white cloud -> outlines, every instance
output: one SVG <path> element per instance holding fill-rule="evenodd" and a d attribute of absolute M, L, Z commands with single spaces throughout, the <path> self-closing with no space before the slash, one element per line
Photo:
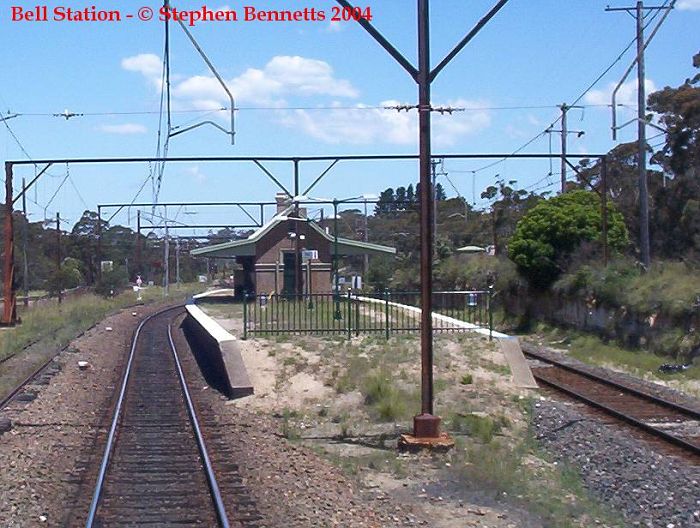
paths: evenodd
<path fill-rule="evenodd" d="M 128 71 L 141 73 L 157 90 L 160 90 L 162 77 L 162 59 L 156 55 L 148 53 L 149 54 L 141 54 L 125 58 L 121 61 L 122 68 Z"/>
<path fill-rule="evenodd" d="M 585 97 L 585 103 L 593 105 L 610 105 L 611 101 L 612 93 L 616 86 L 616 83 L 610 83 L 607 88 L 600 90 L 591 90 Z M 637 103 L 637 84 L 636 80 L 632 80 L 623 84 L 617 95 L 617 103 L 636 107 Z M 647 94 L 657 91 L 656 84 L 650 79 L 646 79 L 645 84 L 645 89 Z"/>
<path fill-rule="evenodd" d="M 696 11 L 700 10 L 700 0 L 681 0 L 676 4 L 677 9 L 682 10 Z"/>
<path fill-rule="evenodd" d="M 280 122 L 286 127 L 298 129 L 317 139 L 330 144 L 348 143 L 353 144 L 362 144 L 385 143 L 399 145 L 411 145 L 417 143 L 417 114 L 414 109 L 409 112 L 374 108 L 359 104 L 353 109 L 342 108 L 320 111 L 307 110 L 285 111 L 280 113 Z M 483 129 L 490 125 L 491 119 L 490 114 L 482 109 L 451 114 L 433 114 L 433 140 L 436 146 L 446 147 L 454 144 L 458 139 Z M 463 100 L 448 101 L 445 106 L 458 107 L 476 107 L 485 105 Z M 380 106 L 396 106 L 400 104 L 396 101 L 383 101 Z"/>
<path fill-rule="evenodd" d="M 147 128 L 141 124 L 129 123 L 123 123 L 125 124 L 111 125 L 102 125 L 98 127 L 99 130 L 106 133 L 121 135 L 134 135 L 143 134 L 147 133 Z"/>
<path fill-rule="evenodd" d="M 327 31 L 332 32 L 341 32 L 344 28 L 343 24 L 341 22 L 337 21 L 330 21 L 328 25 L 327 26 Z"/>
<path fill-rule="evenodd" d="M 184 172 L 191 177 L 194 182 L 200 184 L 205 182 L 207 178 L 206 174 L 202 173 L 200 166 L 196 165 L 195 166 L 184 168 Z"/>
<path fill-rule="evenodd" d="M 226 81 L 226 85 L 234 95 L 237 105 L 254 104 L 279 108 L 274 118 L 284 126 L 295 129 L 326 143 L 414 145 L 417 141 L 417 114 L 415 110 L 399 112 L 357 103 L 354 108 L 347 109 L 347 103 L 334 102 L 335 109 L 318 111 L 312 110 L 284 110 L 288 97 L 313 97 L 324 96 L 339 99 L 356 99 L 359 95 L 358 90 L 347 80 L 337 78 L 331 65 L 324 61 L 297 56 L 275 56 L 261 68 L 249 68 L 236 77 Z M 173 108 L 213 110 L 229 105 L 226 93 L 216 78 L 210 75 L 196 75 L 188 77 L 173 77 Z M 458 139 L 488 127 L 492 121 L 489 111 L 474 109 L 447 115 L 433 114 L 433 140 L 437 146 L 446 147 L 453 145 Z M 140 73 L 150 82 L 160 88 L 161 63 L 156 55 L 144 54 L 122 60 L 123 69 Z M 443 105 L 454 107 L 483 107 L 484 103 L 459 99 Z M 386 101 L 379 106 L 396 106 L 398 101 Z"/>
<path fill-rule="evenodd" d="M 324 61 L 297 56 L 274 56 L 262 69 L 250 68 L 237 77 L 226 81 L 226 85 L 233 94 L 238 104 L 246 102 L 279 106 L 284 96 L 326 96 L 348 98 L 356 98 L 359 94 L 349 81 L 336 78 L 332 67 Z M 172 97 L 192 103 L 205 101 L 208 108 L 226 106 L 228 101 L 225 91 L 213 75 L 196 75 L 179 80 L 173 75 Z M 153 54 L 142 54 L 122 59 L 122 67 L 126 70 L 141 73 L 155 88 L 160 88 L 162 66 L 160 58 Z"/>

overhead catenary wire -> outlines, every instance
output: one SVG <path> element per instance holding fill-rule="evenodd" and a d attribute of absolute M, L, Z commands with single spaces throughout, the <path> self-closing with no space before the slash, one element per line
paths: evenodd
<path fill-rule="evenodd" d="M 595 80 L 584 90 L 583 90 L 570 106 L 575 106 L 620 62 L 625 55 L 636 43 L 636 38 L 633 38 L 623 50 L 603 72 L 595 78 Z M 519 153 L 545 134 L 551 128 L 561 121 L 562 117 L 561 115 L 542 131 L 515 150 L 508 156 L 475 169 L 475 172 L 480 172 L 486 170 L 506 161 L 510 157 Z M 657 13 L 646 23 L 645 28 L 649 26 L 659 14 Z M 608 105 L 600 105 L 603 106 L 610 106 Z"/>

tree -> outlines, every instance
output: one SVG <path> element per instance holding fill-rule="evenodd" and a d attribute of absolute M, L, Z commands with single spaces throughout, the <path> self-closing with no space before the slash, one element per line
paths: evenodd
<path fill-rule="evenodd" d="M 437 183 L 435 187 L 435 194 L 436 200 L 441 201 L 443 201 L 447 199 L 447 197 L 443 187 L 441 183 Z"/>
<path fill-rule="evenodd" d="M 481 199 L 494 200 L 491 209 L 491 238 L 496 254 L 500 254 L 502 249 L 502 241 L 508 239 L 514 233 L 517 223 L 529 209 L 542 199 L 544 195 L 539 195 L 522 190 L 513 188 L 517 180 L 512 180 L 507 183 L 503 180 L 498 180 L 495 186 L 490 186 L 481 193 Z"/>
<path fill-rule="evenodd" d="M 395 203 L 394 192 L 393 188 L 388 188 L 380 194 L 378 202 L 375 207 L 375 215 L 380 216 L 389 214 L 393 212 Z"/>
<path fill-rule="evenodd" d="M 70 239 L 73 247 L 71 255 L 82 262 L 85 273 L 85 277 L 88 283 L 92 284 L 97 276 L 97 270 L 99 263 L 96 262 L 97 254 L 97 241 L 100 228 L 103 233 L 108 229 L 109 225 L 106 221 L 98 219 L 98 214 L 93 211 L 85 210 L 79 221 L 74 225 L 70 235 Z"/>
<path fill-rule="evenodd" d="M 700 262 L 700 72 L 691 79 L 687 79 L 679 88 L 667 87 L 649 96 L 649 108 L 659 115 L 659 119 L 666 131 L 666 141 L 663 149 L 652 157 L 652 162 L 659 164 L 670 177 L 669 182 L 655 193 L 654 201 L 656 206 L 652 210 L 652 227 L 660 234 L 653 239 L 655 250 L 661 255 L 672 258 L 685 257 Z M 693 58 L 693 66 L 700 69 L 700 53 Z"/>
<path fill-rule="evenodd" d="M 580 190 L 575 190 L 538 203 L 521 219 L 509 244 L 509 257 L 517 266 L 520 273 L 527 278 L 532 287 L 545 288 L 550 286 L 563 270 L 563 261 L 582 243 L 588 241 L 599 241 L 601 234 L 601 201 L 596 193 Z M 622 250 L 628 243 L 627 231 L 621 214 L 612 204 L 608 204 L 608 246 L 614 250 Z"/>
<path fill-rule="evenodd" d="M 660 116 L 660 122 L 666 130 L 666 143 L 660 154 L 653 157 L 655 161 L 671 171 L 674 175 L 683 175 L 690 171 L 697 175 L 700 164 L 700 72 L 691 79 L 687 79 L 678 89 L 668 87 L 649 95 L 649 108 Z M 700 68 L 700 52 L 693 59 L 694 68 Z"/>
<path fill-rule="evenodd" d="M 406 192 L 406 200 L 410 203 L 414 203 L 416 198 L 415 196 L 413 184 L 411 184 L 407 187 Z"/>
<path fill-rule="evenodd" d="M 46 288 L 50 295 L 57 295 L 59 292 L 79 286 L 83 278 L 80 270 L 82 263 L 76 259 L 69 257 L 63 260 L 60 270 L 55 269 L 51 271 L 46 282 Z"/>
<path fill-rule="evenodd" d="M 395 196 L 395 210 L 400 211 L 405 210 L 407 206 L 407 193 L 405 187 L 401 186 L 396 189 Z"/>

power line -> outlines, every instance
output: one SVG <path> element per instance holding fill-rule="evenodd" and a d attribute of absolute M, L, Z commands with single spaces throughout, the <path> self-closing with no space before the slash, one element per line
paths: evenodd
<path fill-rule="evenodd" d="M 295 110 L 314 111 L 355 110 L 359 111 L 380 110 L 386 110 L 387 106 L 379 105 L 354 106 L 236 106 L 233 111 L 291 111 Z M 459 109 L 466 112 L 473 111 L 499 111 L 522 110 L 538 110 L 555 109 L 558 105 L 541 105 L 482 106 L 468 106 Z M 104 117 L 113 116 L 160 115 L 160 110 L 127 110 L 121 111 L 115 110 L 113 111 L 75 112 L 75 117 Z M 207 115 L 222 112 L 230 112 L 230 108 L 225 106 L 209 109 L 191 109 L 171 110 L 170 114 L 200 114 Z M 64 117 L 64 115 L 48 112 L 16 112 L 17 117 Z M 597 108 L 610 107 L 606 104 L 578 105 L 584 108 Z"/>
<path fill-rule="evenodd" d="M 23 145 L 8 123 L 8 119 L 1 119 L 11 136 L 22 152 L 28 160 L 32 161 L 32 159 Z"/>
<path fill-rule="evenodd" d="M 589 92 L 611 71 L 624 56 L 636 43 L 636 38 L 631 41 L 616 58 L 573 102 L 571 106 L 577 105 L 585 96 Z M 562 117 L 561 115 L 551 123 L 546 129 L 535 136 L 514 151 L 509 155 L 496 161 L 474 170 L 474 172 L 480 172 L 488 169 L 502 163 L 514 155 L 522 151 L 546 133 L 546 131 L 554 126 L 561 121 Z M 645 26 L 646 29 L 654 20 L 658 14 L 653 15 Z M 588 105 L 589 107 L 598 106 L 610 106 L 608 105 Z"/>

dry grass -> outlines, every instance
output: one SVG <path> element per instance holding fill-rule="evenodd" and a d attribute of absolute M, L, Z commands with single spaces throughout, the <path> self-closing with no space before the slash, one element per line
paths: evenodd
<path fill-rule="evenodd" d="M 87 294 L 65 300 L 60 304 L 46 304 L 20 311 L 21 323 L 15 327 L 0 331 L 0 361 L 13 357 L 13 362 L 5 362 L 0 373 L 0 394 L 8 393 L 18 383 L 83 332 L 87 330 L 112 313 L 136 303 L 136 297 L 132 290 L 111 298 L 105 298 L 91 294 Z M 202 285 L 192 284 L 172 288 L 167 302 L 175 302 L 200 289 Z M 143 301 L 149 303 L 163 300 L 163 290 L 157 286 L 143 290 Z"/>

